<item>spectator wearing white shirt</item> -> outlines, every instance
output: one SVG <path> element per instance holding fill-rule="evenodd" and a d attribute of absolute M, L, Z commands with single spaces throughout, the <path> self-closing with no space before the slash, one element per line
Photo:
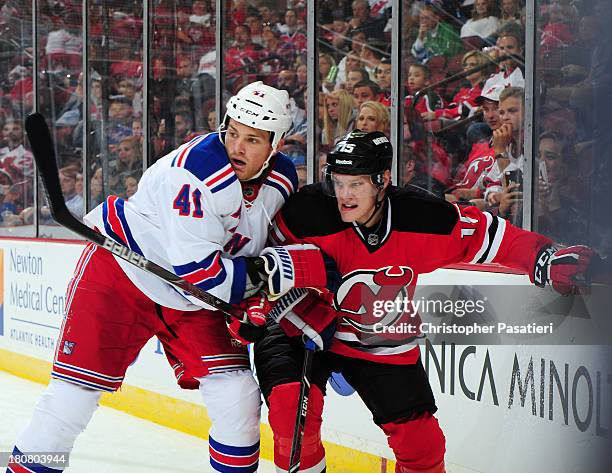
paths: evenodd
<path fill-rule="evenodd" d="M 484 90 L 495 86 L 514 87 L 525 87 L 524 75 L 517 62 L 514 58 L 509 58 L 499 63 L 499 71 L 488 78 L 483 88 Z M 522 37 L 520 28 L 512 26 L 502 30 L 497 41 L 497 45 L 492 53 L 493 59 L 504 56 L 509 56 L 522 57 L 523 53 Z"/>
<path fill-rule="evenodd" d="M 485 39 L 493 35 L 499 27 L 499 20 L 493 13 L 493 7 L 492 0 L 475 0 L 472 16 L 461 28 L 460 37 L 463 38 L 477 36 L 483 39 Z"/>
<path fill-rule="evenodd" d="M 79 68 L 81 59 L 82 49 L 82 41 L 80 32 L 81 18 L 79 14 L 74 12 L 69 12 L 60 23 L 60 29 L 52 31 L 48 34 L 45 50 L 49 60 L 51 70 L 63 70 L 61 69 L 75 70 Z"/>

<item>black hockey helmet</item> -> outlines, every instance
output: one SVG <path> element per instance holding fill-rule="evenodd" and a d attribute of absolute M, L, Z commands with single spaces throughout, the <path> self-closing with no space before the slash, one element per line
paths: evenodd
<path fill-rule="evenodd" d="M 325 180 L 329 180 L 332 173 L 351 175 L 370 175 L 375 186 L 382 186 L 384 171 L 391 169 L 393 150 L 388 138 L 384 133 L 378 131 L 370 132 L 364 132 L 356 128 L 344 136 L 327 155 L 327 164 L 325 168 Z"/>

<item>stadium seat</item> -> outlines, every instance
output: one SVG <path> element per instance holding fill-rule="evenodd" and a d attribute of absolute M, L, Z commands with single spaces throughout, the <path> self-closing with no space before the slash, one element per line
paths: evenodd
<path fill-rule="evenodd" d="M 433 77 L 440 73 L 444 74 L 446 66 L 446 56 L 433 56 L 427 61 L 427 65 L 430 70 L 432 77 L 432 83 L 434 82 Z"/>
<path fill-rule="evenodd" d="M 481 38 L 482 37 L 476 36 L 469 36 L 471 37 L 466 37 L 462 38 L 462 42 L 464 43 L 466 50 L 480 50 L 485 46 L 487 45 L 486 41 Z"/>
<path fill-rule="evenodd" d="M 464 54 L 463 53 L 453 57 L 448 60 L 446 68 L 449 75 L 453 75 L 463 71 L 463 58 Z"/>

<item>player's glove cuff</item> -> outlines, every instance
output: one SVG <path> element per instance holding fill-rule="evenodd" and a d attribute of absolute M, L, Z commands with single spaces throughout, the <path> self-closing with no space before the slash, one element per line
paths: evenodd
<path fill-rule="evenodd" d="M 553 287 L 559 293 L 564 295 L 575 293 L 579 287 L 588 285 L 585 278 L 590 261 L 596 254 L 591 248 L 581 245 L 577 245 L 559 249 L 553 246 L 549 246 L 542 249 L 538 255 L 534 266 L 533 281 L 537 286 L 542 287 L 547 283 Z"/>
<path fill-rule="evenodd" d="M 278 298 L 293 288 L 325 288 L 327 281 L 326 270 L 321 251 L 313 245 L 288 245 L 290 246 L 271 247 L 264 249 L 261 255 L 263 259 L 269 295 L 273 298 Z"/>
<path fill-rule="evenodd" d="M 550 260 L 557 248 L 551 245 L 550 246 L 546 246 L 541 249 L 538 254 L 535 261 L 534 270 L 531 276 L 532 281 L 536 286 L 544 288 L 549 280 L 549 273 L 548 275 Z"/>

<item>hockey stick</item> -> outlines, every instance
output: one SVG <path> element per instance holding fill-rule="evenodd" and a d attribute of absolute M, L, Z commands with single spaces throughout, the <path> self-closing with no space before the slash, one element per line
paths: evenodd
<path fill-rule="evenodd" d="M 301 450 L 308 407 L 308 403 L 311 385 L 312 363 L 316 345 L 312 340 L 305 341 L 305 351 L 300 384 L 300 393 L 297 406 L 296 418 L 293 436 L 288 473 L 298 473 L 300 465 Z"/>
<path fill-rule="evenodd" d="M 120 243 L 99 233 L 81 222 L 71 214 L 66 206 L 61 189 L 53 141 L 47 124 L 42 114 L 35 113 L 26 117 L 25 126 L 39 174 L 42 179 L 53 217 L 57 223 L 110 252 L 116 256 L 141 269 L 158 277 L 179 289 L 188 293 L 199 300 L 232 317 L 243 318 L 243 312 L 239 309 L 181 278 Z"/>

